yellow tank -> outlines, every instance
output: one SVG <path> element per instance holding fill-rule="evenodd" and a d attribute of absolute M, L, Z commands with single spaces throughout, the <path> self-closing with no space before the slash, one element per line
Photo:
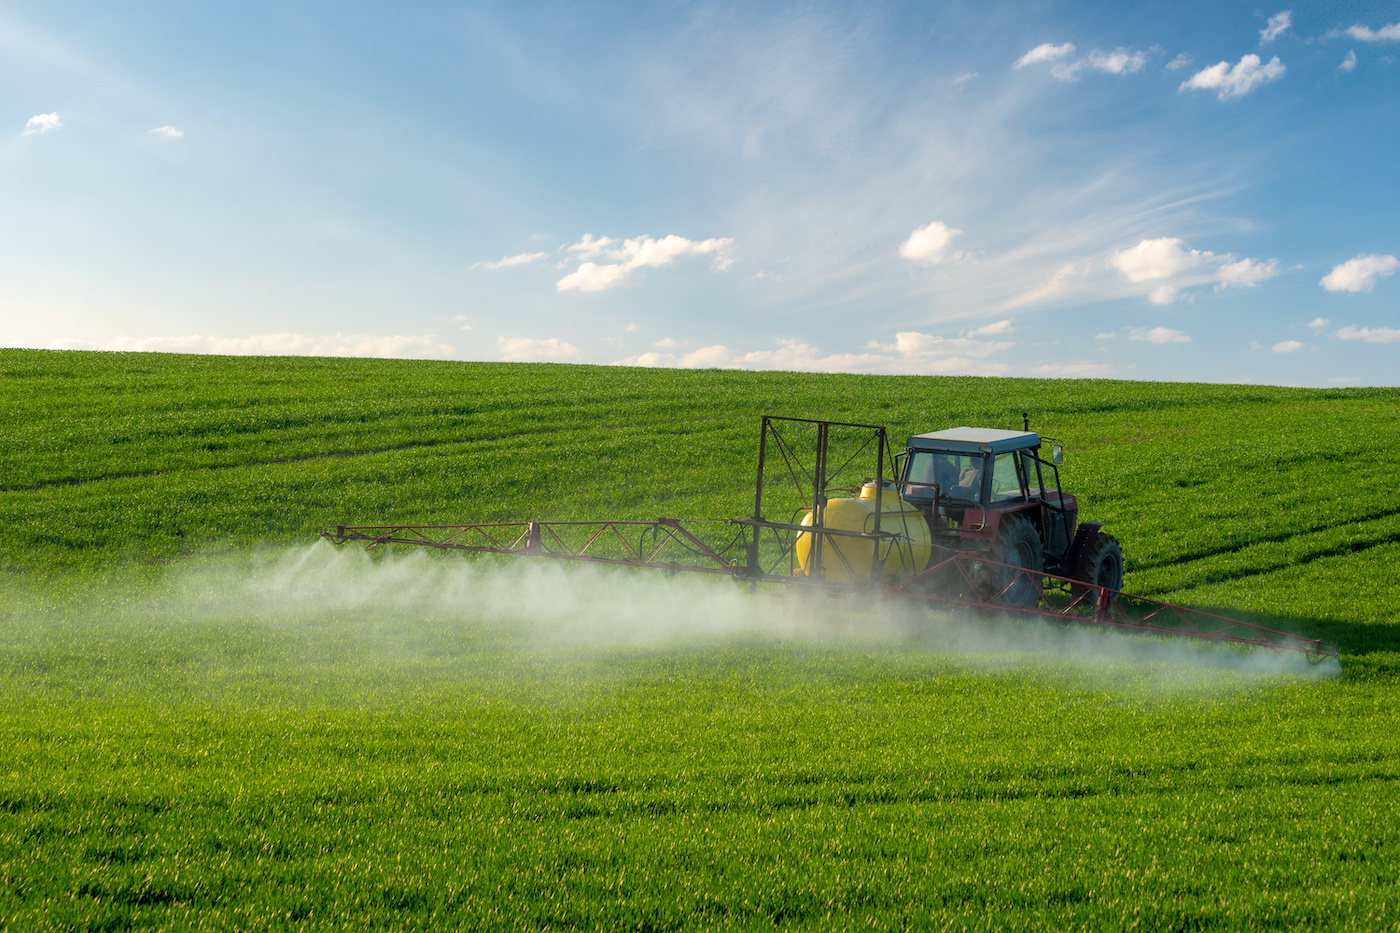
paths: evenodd
<path fill-rule="evenodd" d="M 879 555 L 884 562 L 882 580 L 902 580 L 926 568 L 931 554 L 930 530 L 922 514 L 900 498 L 892 484 L 886 483 L 880 498 L 881 513 L 880 531 L 893 533 L 899 537 L 883 540 Z M 874 541 L 869 539 L 827 534 L 823 536 L 820 574 L 815 572 L 812 553 L 815 535 L 807 531 L 798 535 L 795 547 L 799 575 L 819 576 L 832 583 L 869 583 L 871 576 Z M 827 528 L 869 533 L 875 531 L 876 485 L 872 480 L 863 486 L 857 498 L 830 499 L 824 510 L 823 523 Z M 811 527 L 814 518 L 809 510 L 800 524 Z"/>

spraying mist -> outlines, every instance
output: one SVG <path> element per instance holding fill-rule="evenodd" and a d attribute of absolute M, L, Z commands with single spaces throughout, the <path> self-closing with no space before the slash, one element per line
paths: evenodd
<path fill-rule="evenodd" d="M 1229 671 L 1233 682 L 1275 677 L 1324 678 L 1341 672 L 1335 659 L 1313 665 L 1297 652 L 1242 648 L 1022 618 L 989 618 L 867 598 L 785 597 L 774 592 L 754 594 L 726 579 L 683 574 L 670 579 L 662 574 L 540 560 L 473 560 L 424 552 L 375 554 L 321 543 L 230 564 L 191 566 L 176 584 L 165 607 L 191 617 L 249 616 L 271 625 L 294 625 L 328 617 L 368 620 L 431 619 L 440 624 L 511 633 L 533 649 L 561 651 L 591 647 L 661 647 L 740 641 L 764 644 L 819 643 L 925 652 L 951 656 L 965 666 L 986 669 L 1056 665 L 1090 671 L 1131 666 L 1161 686 L 1201 686 Z"/>

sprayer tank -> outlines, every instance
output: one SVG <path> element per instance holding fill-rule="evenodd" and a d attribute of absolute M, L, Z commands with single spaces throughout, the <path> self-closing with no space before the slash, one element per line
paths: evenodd
<path fill-rule="evenodd" d="M 890 582 L 907 578 L 927 568 L 932 549 L 929 527 L 922 512 L 901 498 L 893 484 L 886 482 L 879 496 L 879 531 L 896 536 L 880 539 L 879 556 L 883 569 L 881 578 Z M 795 546 L 795 555 L 798 565 L 795 574 L 816 577 L 835 583 L 867 583 L 871 581 L 875 539 L 833 534 L 821 535 L 821 568 L 814 567 L 815 532 L 799 532 Z M 825 528 L 870 534 L 875 531 L 877 489 L 874 480 L 864 484 L 856 498 L 829 499 L 823 509 L 822 522 Z M 809 527 L 813 525 L 813 513 L 809 509 L 800 524 Z"/>

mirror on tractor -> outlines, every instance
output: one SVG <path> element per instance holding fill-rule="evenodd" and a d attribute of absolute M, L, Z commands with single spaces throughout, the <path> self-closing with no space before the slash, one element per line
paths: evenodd
<path fill-rule="evenodd" d="M 1052 446 L 1051 458 L 1054 465 L 1059 465 L 1063 463 L 1063 447 L 1059 445 Z"/>

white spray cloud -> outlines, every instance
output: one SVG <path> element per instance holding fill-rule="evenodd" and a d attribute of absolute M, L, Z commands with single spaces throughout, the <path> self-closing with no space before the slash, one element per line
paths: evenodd
<path fill-rule="evenodd" d="M 671 579 L 656 573 L 521 559 L 499 565 L 419 552 L 375 558 L 355 546 L 339 549 L 320 541 L 250 565 L 188 566 L 166 611 L 186 619 L 254 618 L 264 625 L 343 624 L 344 618 L 375 619 L 382 627 L 396 620 L 428 620 L 442 628 L 472 629 L 485 635 L 522 633 L 538 647 L 565 651 L 592 646 L 662 646 L 757 638 L 768 642 L 879 643 L 898 645 L 910 651 L 945 654 L 979 668 L 1082 666 L 1079 675 L 1121 677 L 1121 664 L 1133 667 L 1155 687 L 1220 686 L 1218 673 L 1229 670 L 1247 676 L 1333 676 L 1340 670 L 1335 663 L 1312 666 L 1294 652 L 1268 652 L 1125 634 L 1107 629 L 966 615 L 889 602 L 786 599 L 751 593 L 727 580 L 683 575 Z"/>

